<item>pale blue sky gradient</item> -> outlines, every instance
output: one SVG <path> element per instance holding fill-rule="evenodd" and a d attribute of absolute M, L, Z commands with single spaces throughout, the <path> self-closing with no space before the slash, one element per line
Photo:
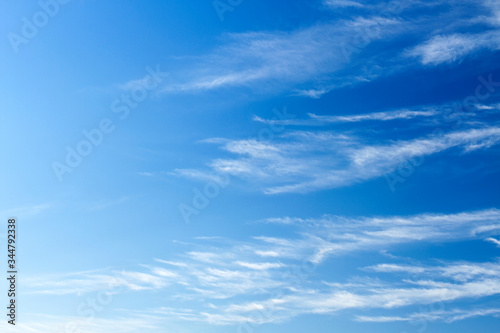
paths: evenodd
<path fill-rule="evenodd" d="M 73 324 L 82 332 L 332 332 L 461 332 L 498 330 L 500 313 L 500 216 L 499 203 L 500 81 L 500 2 L 495 0 L 379 1 L 220 1 L 230 8 L 219 17 L 212 1 L 173 2 L 72 0 L 67 3 L 41 0 L 52 5 L 52 16 L 44 13 L 40 3 L 8 2 L 2 4 L 0 80 L 1 134 L 1 217 L 17 216 L 20 235 L 18 252 L 20 269 L 19 327 L 0 322 L 1 332 L 70 332 Z M 26 36 L 30 23 L 38 32 Z"/>

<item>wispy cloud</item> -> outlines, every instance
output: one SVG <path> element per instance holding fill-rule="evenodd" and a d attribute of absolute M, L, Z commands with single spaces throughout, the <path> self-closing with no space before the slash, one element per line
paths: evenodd
<path fill-rule="evenodd" d="M 260 122 L 272 125 L 272 124 L 306 126 L 315 126 L 334 123 L 353 123 L 367 121 L 388 121 L 400 119 L 404 119 L 409 120 L 418 117 L 430 117 L 435 116 L 441 112 L 433 109 L 425 110 L 413 110 L 403 109 L 401 110 L 395 110 L 362 114 L 344 115 L 331 116 L 319 115 L 312 113 L 308 113 L 309 119 L 294 119 L 276 120 L 266 119 L 256 116 L 252 117 L 254 121 Z"/>
<path fill-rule="evenodd" d="M 492 237 L 490 237 L 485 240 L 487 241 L 497 245 L 499 248 L 500 246 L 500 240 L 496 239 Z"/>
<path fill-rule="evenodd" d="M 196 72 L 191 74 L 192 80 L 185 83 L 168 85 L 163 92 L 196 91 L 203 91 L 227 87 L 244 86 L 256 83 L 265 84 L 266 88 L 275 87 L 283 84 L 287 85 L 307 82 L 340 69 L 349 61 L 350 55 L 343 51 L 341 46 L 352 42 L 353 36 L 358 30 L 363 29 L 370 32 L 363 34 L 363 43 L 367 44 L 373 41 L 394 34 L 402 24 L 399 20 L 379 17 L 375 16 L 348 21 L 326 24 L 319 24 L 311 27 L 289 32 L 252 32 L 227 35 L 229 42 L 225 45 L 207 57 L 208 61 L 197 68 Z M 205 73 L 201 77 L 199 73 Z"/>
<path fill-rule="evenodd" d="M 278 292 L 264 300 L 257 300 L 242 302 L 232 302 L 227 305 L 213 307 L 209 310 L 191 315 L 190 320 L 204 321 L 219 325 L 237 324 L 246 322 L 258 324 L 271 323 L 278 323 L 296 316 L 306 314 L 334 314 L 346 309 L 355 310 L 378 309 L 391 312 L 396 309 L 419 304 L 429 304 L 490 296 L 500 294 L 500 281 L 496 275 L 479 273 L 466 280 L 458 280 L 452 283 L 446 281 L 446 275 L 436 276 L 434 280 L 398 280 L 397 284 L 365 279 L 359 279 L 354 283 L 324 283 L 322 288 L 316 284 L 315 289 L 307 288 L 295 288 L 292 293 Z M 450 322 L 464 319 L 475 316 L 495 316 L 499 314 L 498 309 L 485 309 L 483 310 L 468 310 L 439 311 L 424 314 L 433 320 Z M 362 321 L 382 322 L 393 321 L 408 321 L 417 317 L 422 317 L 422 314 L 413 314 L 407 318 L 396 316 L 373 317 L 357 316 L 356 319 Z M 436 271 L 446 272 L 454 269 L 457 264 L 452 263 L 447 266 L 437 267 Z M 483 264 L 466 263 L 466 267 L 471 269 L 482 268 Z M 498 263 L 489 263 L 497 273 L 499 268 Z"/>
<path fill-rule="evenodd" d="M 440 35 L 432 37 L 431 39 L 415 47 L 407 52 L 408 55 L 418 57 L 423 65 L 437 65 L 443 63 L 449 63 L 462 60 L 467 56 L 482 49 L 498 50 L 500 47 L 500 31 L 494 31 L 477 34 L 462 34 Z"/>
<path fill-rule="evenodd" d="M 339 73 L 349 66 L 360 50 L 379 40 L 387 40 L 405 30 L 407 26 L 395 15 L 381 16 L 379 10 L 372 13 L 362 17 L 323 22 L 290 31 L 255 31 L 225 34 L 221 39 L 221 44 L 211 52 L 197 57 L 189 57 L 187 65 L 179 65 L 183 70 L 178 73 L 173 73 L 164 83 L 161 91 L 165 94 L 196 93 L 235 87 L 270 92 L 287 90 L 296 94 L 316 98 L 335 88 L 359 82 L 365 82 L 378 75 L 365 66 L 361 70 L 354 64 L 356 75 Z M 147 78 L 140 78 L 121 84 L 119 88 L 129 90 L 142 85 Z M 360 7 L 360 3 L 353 1 L 336 1 L 335 5 Z"/>
<path fill-rule="evenodd" d="M 205 182 L 214 182 L 218 184 L 224 184 L 228 182 L 227 175 L 219 173 L 217 175 L 215 172 L 210 174 L 199 170 L 193 169 L 176 169 L 167 174 L 172 175 L 183 177 L 186 177 L 194 179 Z"/>
<path fill-rule="evenodd" d="M 401 287 L 381 287 L 375 288 L 371 285 L 355 290 L 341 290 L 334 288 L 328 290 L 312 292 L 305 291 L 293 295 L 289 295 L 257 302 L 231 305 L 223 309 L 222 313 L 229 316 L 220 316 L 218 323 L 223 324 L 238 323 L 255 320 L 259 323 L 281 322 L 283 319 L 305 314 L 333 314 L 342 310 L 379 309 L 389 310 L 414 305 L 442 302 L 449 302 L 461 299 L 491 296 L 500 293 L 500 280 L 496 279 L 481 280 L 459 284 L 454 284 L 443 282 L 437 282 L 433 285 L 418 287 L 411 286 Z M 274 315 L 267 317 L 258 317 L 253 314 L 266 310 L 272 311 Z M 483 312 L 482 315 L 499 315 L 497 310 L 489 312 Z M 385 321 L 395 321 L 395 316 L 383 317 Z M 455 316 L 454 320 L 464 319 L 468 316 Z M 240 317 L 230 316 L 237 313 Z"/>
<path fill-rule="evenodd" d="M 394 322 L 401 321 L 414 322 L 433 321 L 431 322 L 441 321 L 449 323 L 475 317 L 484 316 L 489 316 L 500 317 L 500 308 L 487 308 L 485 309 L 455 309 L 447 311 L 443 310 L 413 313 L 406 316 L 357 316 L 357 321 L 365 322 L 378 323 Z"/>
<path fill-rule="evenodd" d="M 110 293 L 114 293 L 118 290 L 152 290 L 162 288 L 168 284 L 174 276 L 170 276 L 161 271 L 153 270 L 149 273 L 125 271 L 126 270 L 118 271 L 110 269 L 104 269 L 106 270 L 77 272 L 64 274 L 57 274 L 27 278 L 23 281 L 29 289 L 26 293 L 37 294 L 58 295 L 75 294 L 79 295 L 91 292 L 100 291 L 105 291 Z"/>
<path fill-rule="evenodd" d="M 463 111 L 462 105 L 455 103 L 446 103 L 438 105 L 426 105 L 400 109 L 379 111 L 357 114 L 327 115 L 318 115 L 314 113 L 307 113 L 309 118 L 303 119 L 267 119 L 254 115 L 252 120 L 270 125 L 297 126 L 322 126 L 340 124 L 355 124 L 365 122 L 373 122 L 371 123 L 399 120 L 414 120 L 420 118 L 426 120 L 428 125 L 435 125 L 449 119 L 449 117 L 471 118 L 475 117 L 479 119 L 485 116 L 497 113 L 500 108 L 500 103 L 468 105 L 468 112 Z"/>
<path fill-rule="evenodd" d="M 361 8 L 365 6 L 361 3 L 356 1 L 344 0 L 325 0 L 325 4 L 330 7 L 334 8 L 343 7 L 356 7 Z"/>
<path fill-rule="evenodd" d="M 479 230 L 485 226 L 493 226 L 500 227 L 500 212 L 496 209 L 479 211 L 450 214 L 423 214 L 412 216 L 379 217 L 371 218 L 346 218 L 335 216 L 325 216 L 321 218 L 302 219 L 289 217 L 268 219 L 268 223 L 274 223 L 304 227 L 309 230 L 305 237 L 304 242 L 298 240 L 291 242 L 281 239 L 262 237 L 258 239 L 267 243 L 277 245 L 263 248 L 261 250 L 282 255 L 299 257 L 307 254 L 311 261 L 320 262 L 331 256 L 336 256 L 355 251 L 379 248 L 397 244 L 427 241 L 442 241 L 477 238 L 496 231 Z M 390 266 L 381 268 L 404 271 L 405 267 Z M 424 268 L 418 268 L 422 273 Z M 312 234 L 311 230 L 318 230 Z"/>
<path fill-rule="evenodd" d="M 442 266 L 413 266 L 394 264 L 380 264 L 365 268 L 368 270 L 385 273 L 399 273 L 416 274 L 421 278 L 425 277 L 430 278 L 434 278 L 438 277 L 445 278 L 450 278 L 456 281 L 463 282 L 479 278 L 483 279 L 488 278 L 492 278 L 500 276 L 500 264 L 497 262 L 477 263 L 457 262 Z"/>
<path fill-rule="evenodd" d="M 321 275 L 317 267 L 330 265 L 328 259 L 355 252 L 381 250 L 406 244 L 425 242 L 461 241 L 467 239 L 482 239 L 491 233 L 487 231 L 477 232 L 478 228 L 495 225 L 500 227 L 500 210 L 494 209 L 450 214 L 423 214 L 408 216 L 358 217 L 325 216 L 318 218 L 272 218 L 263 222 L 279 224 L 295 231 L 288 237 L 277 237 L 262 235 L 239 241 L 215 237 L 197 239 L 197 244 L 185 243 L 186 251 L 171 255 L 166 259 L 155 259 L 154 264 L 142 265 L 141 269 L 115 270 L 109 269 L 23 279 L 24 287 L 28 294 L 39 293 L 51 295 L 84 294 L 103 290 L 111 294 L 126 291 L 138 294 L 148 291 L 165 292 L 172 304 L 193 304 L 192 309 L 156 307 L 141 313 L 167 321 L 176 320 L 202 322 L 218 325 L 233 325 L 247 322 L 257 324 L 281 322 L 302 314 L 335 314 L 346 309 L 357 310 L 376 309 L 390 312 L 386 317 L 361 317 L 355 312 L 355 319 L 363 321 L 408 321 L 415 315 L 395 316 L 393 310 L 414 305 L 485 297 L 500 294 L 500 263 L 496 261 L 478 263 L 463 261 L 425 265 L 401 263 L 402 258 L 393 258 L 397 263 L 380 263 L 359 269 L 367 276 L 354 275 L 346 280 L 336 280 L 330 275 Z M 437 313 L 434 320 L 453 321 L 473 315 L 498 315 L 494 311 L 481 313 Z"/>
<path fill-rule="evenodd" d="M 406 110 L 396 110 L 398 111 L 384 112 L 378 112 L 367 114 L 354 115 L 344 116 L 320 116 L 313 114 L 308 114 L 313 118 L 325 122 L 357 122 L 369 120 L 373 120 L 386 121 L 398 119 L 410 119 L 421 116 L 426 117 L 433 116 L 437 114 L 437 112 L 433 110 L 418 111 Z"/>
<path fill-rule="evenodd" d="M 460 27 L 469 27 L 473 26 L 481 32 L 472 33 L 454 32 L 443 33 L 442 29 L 438 29 L 426 40 L 420 44 L 406 51 L 406 55 L 419 58 L 423 65 L 437 65 L 446 63 L 459 62 L 474 54 L 478 53 L 482 50 L 493 51 L 499 50 L 500 46 L 500 7 L 497 1 L 491 0 L 477 2 L 471 1 L 464 1 L 463 4 L 469 14 L 464 16 L 461 24 L 455 24 L 451 26 L 458 31 Z"/>
<path fill-rule="evenodd" d="M 215 140 L 211 142 L 222 143 L 222 149 L 240 156 L 232 159 L 215 159 L 209 165 L 213 172 L 235 176 L 245 179 L 252 179 L 253 183 L 262 186 L 266 194 L 274 194 L 290 192 L 308 192 L 325 189 L 347 186 L 382 176 L 395 170 L 401 162 L 436 154 L 452 148 L 460 148 L 463 153 L 469 153 L 477 150 L 489 148 L 500 141 L 500 127 L 494 126 L 455 131 L 440 135 L 434 135 L 408 140 L 391 141 L 387 143 L 371 144 L 359 137 L 331 132 L 312 132 L 296 131 L 287 133 L 275 138 L 271 141 L 245 140 Z M 375 118 L 384 118 L 379 113 Z"/>
<path fill-rule="evenodd" d="M 481 50 L 497 50 L 499 43 L 500 10 L 494 1 L 408 1 L 387 1 L 375 4 L 351 0 L 326 0 L 322 2 L 329 10 L 354 9 L 358 14 L 354 17 L 328 20 L 290 31 L 253 31 L 227 34 L 222 37 L 219 46 L 208 53 L 179 60 L 180 72 L 173 71 L 161 88 L 164 94 L 197 93 L 230 88 L 243 88 L 261 92 L 276 92 L 287 91 L 291 94 L 317 98 L 334 89 L 358 83 L 368 82 L 382 75 L 391 75 L 415 64 L 408 61 L 408 56 L 418 58 L 421 65 L 433 65 L 460 61 L 466 57 Z M 143 85 L 146 78 L 132 80 L 119 86 L 123 89 L 130 89 Z M 402 47 L 400 41 L 393 38 L 405 35 L 410 40 L 418 39 L 417 44 Z M 372 44 L 379 41 L 385 44 L 384 49 L 390 50 L 390 56 L 380 54 L 380 49 Z M 420 12 L 414 9 L 433 7 L 432 15 L 427 11 Z M 463 33 L 464 29 L 473 26 L 475 33 Z M 361 52 L 374 46 L 373 52 Z"/>
<path fill-rule="evenodd" d="M 234 284 L 239 291 L 247 289 L 236 282 L 249 277 L 248 286 L 258 286 L 251 280 L 268 279 L 273 271 L 286 269 L 288 265 L 282 262 L 288 260 L 305 260 L 319 265 L 329 257 L 342 255 L 355 251 L 382 249 L 404 243 L 447 241 L 483 238 L 489 231 L 477 232 L 483 226 L 500 226 L 500 212 L 495 209 L 452 214 L 422 214 L 411 216 L 370 217 L 350 218 L 335 216 L 327 216 L 306 219 L 285 217 L 268 219 L 267 222 L 281 224 L 301 230 L 304 228 L 307 232 L 301 231 L 298 238 L 280 238 L 265 236 L 255 236 L 252 242 L 230 242 L 231 246 L 224 245 L 224 239 L 220 239 L 218 246 L 204 246 L 196 251 L 188 251 L 183 255 L 172 260 L 155 259 L 159 263 L 164 264 L 167 268 L 159 266 L 146 266 L 149 271 L 140 274 L 128 271 L 86 272 L 75 273 L 61 276 L 57 279 L 50 277 L 44 278 L 26 279 L 27 283 L 38 291 L 59 293 L 70 292 L 88 292 L 111 285 L 122 286 L 132 290 L 142 290 L 162 288 L 176 282 L 181 282 L 185 285 L 199 285 L 201 279 L 206 286 L 216 287 L 224 286 L 219 290 L 225 295 L 233 293 L 226 283 Z M 414 267 L 385 264 L 368 268 L 380 272 L 431 273 L 431 269 L 423 267 Z M 460 273 L 464 277 L 489 271 L 498 274 L 485 264 L 480 270 L 478 265 L 474 271 L 471 267 L 455 265 L 449 275 L 457 278 Z M 269 283 L 263 283 L 257 288 L 261 289 Z"/>

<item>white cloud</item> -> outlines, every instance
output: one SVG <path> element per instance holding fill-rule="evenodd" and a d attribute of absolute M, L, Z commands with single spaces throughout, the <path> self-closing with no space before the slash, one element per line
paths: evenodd
<path fill-rule="evenodd" d="M 455 17 L 454 24 L 444 29 L 441 27 L 435 30 L 427 40 L 405 52 L 407 56 L 418 57 L 423 65 L 437 65 L 446 63 L 459 62 L 463 60 L 467 57 L 482 50 L 495 51 L 500 49 L 500 42 L 500 6 L 496 0 L 487 0 L 478 2 L 472 1 L 464 1 L 465 12 L 461 14 L 464 16 L 460 18 Z M 453 32 L 464 27 L 471 31 L 471 27 L 480 27 L 481 32 L 471 33 Z M 484 29 L 484 24 L 489 27 Z M 452 1 L 447 3 L 453 5 Z M 443 31 L 450 31 L 445 33 Z"/>
<path fill-rule="evenodd" d="M 357 321 L 366 322 L 390 322 L 403 321 L 412 322 L 433 321 L 431 322 L 442 321 L 449 323 L 470 318 L 482 316 L 489 316 L 500 317 L 500 309 L 496 308 L 487 308 L 485 309 L 455 309 L 447 311 L 443 310 L 429 311 L 415 313 L 405 316 L 394 316 L 390 317 L 386 316 L 357 316 Z"/>
<path fill-rule="evenodd" d="M 376 317 L 362 316 L 357 316 L 356 319 L 361 322 L 366 322 L 379 323 L 390 322 L 405 321 L 409 321 L 409 319 L 401 317 L 395 316 L 380 316 Z"/>
<path fill-rule="evenodd" d="M 361 8 L 365 6 L 361 3 L 356 1 L 344 0 L 325 0 L 325 4 L 330 7 L 334 8 L 343 7 L 356 7 Z"/>
<path fill-rule="evenodd" d="M 271 125 L 279 124 L 280 125 L 316 126 L 334 123 L 354 123 L 366 121 L 388 121 L 400 119 L 404 119 L 407 120 L 419 117 L 434 117 L 442 112 L 434 109 L 422 110 L 413 110 L 404 109 L 400 110 L 377 112 L 362 114 L 326 116 L 324 115 L 317 115 L 313 113 L 308 113 L 309 119 L 286 119 L 282 120 L 274 119 L 264 119 L 255 115 L 252 120 Z"/>
<path fill-rule="evenodd" d="M 496 209 L 485 210 L 452 214 L 425 214 L 405 216 L 346 218 L 335 216 L 325 216 L 315 219 L 282 218 L 288 221 L 284 227 L 304 229 L 298 237 L 283 238 L 264 236 L 257 236 L 250 242 L 232 243 L 232 247 L 205 247 L 200 251 L 188 251 L 175 261 L 155 259 L 155 261 L 168 266 L 168 269 L 156 266 L 147 266 L 148 272 L 123 271 L 83 272 L 55 277 L 43 277 L 26 279 L 31 292 L 60 294 L 71 293 L 83 293 L 98 290 L 111 290 L 120 287 L 132 290 L 159 290 L 176 283 L 188 286 L 197 286 L 197 292 L 201 291 L 201 286 L 211 287 L 205 291 L 224 297 L 253 289 L 264 290 L 269 286 L 277 283 L 273 274 L 278 274 L 290 265 L 301 265 L 305 263 L 312 267 L 324 262 L 330 257 L 343 255 L 356 251 L 378 250 L 397 245 L 422 242 L 452 241 L 484 238 L 475 232 L 477 228 L 486 225 L 500 225 L 500 212 Z M 498 274 L 498 265 L 487 266 L 450 265 L 445 272 L 437 271 L 424 267 L 413 267 L 390 264 L 386 264 L 368 268 L 377 272 L 400 273 L 440 274 L 462 282 L 473 277 Z M 270 223 L 281 223 L 279 218 L 269 219 Z M 262 261 L 262 258 L 276 258 L 272 260 Z M 241 287 L 241 282 L 246 280 L 245 287 Z M 293 262 L 283 264 L 284 259 Z"/>
<path fill-rule="evenodd" d="M 154 267 L 151 271 L 152 273 L 158 276 L 170 278 L 174 278 L 178 276 L 178 274 L 169 270 L 167 270 L 163 268 L 158 267 Z"/>
<path fill-rule="evenodd" d="M 178 262 L 169 261 L 155 258 L 154 260 L 158 262 L 174 266 L 181 267 L 187 267 L 187 265 L 186 263 Z"/>
<path fill-rule="evenodd" d="M 267 270 L 273 268 L 280 268 L 284 266 L 283 264 L 279 263 L 252 263 L 248 262 L 236 261 L 236 265 L 237 264 L 240 266 L 252 269 L 259 270 Z"/>
<path fill-rule="evenodd" d="M 486 280 L 480 280 L 458 284 L 453 284 L 444 282 L 431 286 L 414 287 L 410 286 L 398 287 L 375 287 L 371 286 L 354 291 L 333 289 L 313 292 L 301 291 L 291 295 L 283 295 L 265 300 L 229 305 L 220 312 L 227 315 L 226 319 L 220 318 L 214 323 L 221 324 L 235 324 L 244 322 L 250 318 L 260 318 L 259 323 L 276 323 L 295 316 L 307 314 L 333 314 L 343 310 L 380 309 L 389 311 L 395 309 L 413 305 L 431 304 L 442 302 L 449 302 L 463 299 L 492 296 L 500 293 L 500 282 L 498 278 Z M 378 321 L 404 320 L 400 317 L 388 316 Z M 498 310 L 484 313 L 482 315 L 498 315 Z M 466 316 L 455 316 L 454 320 L 466 319 Z M 367 322 L 367 317 L 360 317 Z M 259 315 L 255 314 L 272 314 L 270 315 Z"/>
<path fill-rule="evenodd" d="M 500 241 L 492 237 L 490 237 L 485 240 L 488 241 L 492 243 L 498 245 L 496 246 L 500 247 Z"/>
<path fill-rule="evenodd" d="M 424 117 L 434 116 L 438 113 L 433 110 L 418 111 L 406 110 L 396 110 L 398 111 L 382 112 L 378 112 L 367 114 L 354 115 L 342 116 L 320 116 L 313 114 L 309 114 L 311 118 L 317 119 L 318 121 L 327 122 L 357 122 L 369 120 L 373 120 L 386 121 L 398 119 L 411 119 L 417 117 L 423 116 Z"/>
<path fill-rule="evenodd" d="M 210 174 L 194 169 L 176 169 L 168 174 L 182 177 L 186 177 L 194 179 L 205 182 L 214 182 L 221 185 L 227 184 L 229 181 L 226 174 L 218 174 L 214 173 Z"/>
<path fill-rule="evenodd" d="M 168 276 L 165 270 L 155 270 L 151 273 L 128 271 L 116 271 L 109 269 L 104 270 L 79 272 L 64 274 L 56 274 L 27 278 L 22 281 L 26 284 L 27 293 L 35 294 L 58 295 L 76 294 L 79 295 L 92 292 L 101 291 L 109 293 L 115 293 L 120 291 L 129 290 L 139 291 L 146 290 L 157 290 L 163 288 L 171 283 L 173 276 Z"/>
<path fill-rule="evenodd" d="M 396 18 L 376 16 L 368 16 L 334 22 L 322 23 L 288 32 L 255 32 L 233 33 L 225 35 L 225 43 L 211 53 L 198 58 L 198 63 L 189 65 L 189 69 L 184 70 L 178 80 L 174 78 L 162 88 L 164 93 L 201 92 L 230 87 L 250 87 L 254 89 L 276 90 L 289 89 L 298 84 L 315 84 L 321 76 L 325 78 L 347 66 L 358 51 L 374 41 L 396 35 L 404 28 L 403 22 Z M 331 89 L 331 82 L 322 87 L 314 87 L 302 90 L 304 95 L 317 98 Z M 142 80 L 133 80 L 122 86 L 128 88 L 141 84 Z M 336 79 L 340 82 L 346 82 L 346 77 Z M 348 79 L 354 82 L 362 79 Z"/>
<path fill-rule="evenodd" d="M 397 263 L 378 263 L 357 271 L 370 276 L 356 276 L 339 281 L 328 274 L 322 274 L 318 267 L 328 268 L 331 262 L 327 259 L 345 255 L 349 253 L 367 251 L 374 252 L 407 244 L 483 239 L 487 229 L 478 234 L 476 229 L 486 226 L 500 225 L 500 212 L 497 208 L 453 214 L 421 214 L 409 216 L 353 217 L 326 216 L 308 219 L 288 217 L 269 219 L 263 222 L 278 224 L 282 228 L 290 228 L 295 232 L 286 237 L 274 237 L 263 235 L 240 241 L 213 237 L 197 238 L 198 244 L 184 243 L 185 251 L 171 256 L 170 260 L 155 259 L 156 265 L 144 265 L 142 270 L 115 271 L 111 269 L 48 276 L 24 277 L 22 289 L 28 294 L 41 293 L 53 295 L 76 294 L 104 291 L 113 294 L 126 291 L 139 295 L 146 291 L 163 292 L 167 294 L 170 302 L 195 302 L 191 310 L 161 308 L 149 311 L 150 315 L 159 316 L 167 321 L 177 319 L 221 325 L 229 325 L 250 322 L 257 324 L 281 322 L 302 314 L 333 314 L 346 309 L 356 310 L 375 309 L 390 312 L 388 316 L 376 317 L 358 317 L 358 320 L 375 321 L 408 320 L 405 316 L 394 316 L 392 310 L 414 305 L 485 297 L 500 294 L 500 261 L 478 263 L 462 261 L 427 265 L 416 265 L 409 259 L 394 257 Z M 442 315 L 437 320 L 458 320 L 467 314 Z M 389 283 L 381 279 L 389 275 Z M 378 273 L 382 278 L 372 276 Z"/>
<path fill-rule="evenodd" d="M 398 272 L 411 273 L 415 274 L 418 273 L 422 273 L 426 270 L 422 267 L 404 266 L 393 264 L 378 264 L 378 265 L 371 267 L 368 268 L 370 269 L 379 272 L 392 272 L 390 273 Z"/>
<path fill-rule="evenodd" d="M 497 209 L 481 210 L 454 214 L 423 214 L 411 216 L 378 217 L 368 218 L 347 218 L 335 216 L 324 216 L 320 218 L 303 219 L 286 217 L 268 219 L 267 223 L 275 223 L 307 229 L 302 238 L 292 240 L 282 238 L 259 236 L 257 240 L 265 242 L 268 246 L 260 247 L 259 251 L 269 251 L 285 258 L 306 258 L 312 262 L 318 264 L 333 256 L 339 256 L 356 251 L 383 249 L 400 244 L 471 239 L 482 239 L 485 235 L 476 231 L 483 226 L 495 226 L 500 227 L 500 213 Z M 423 268 L 410 268 L 402 266 L 385 266 L 377 268 L 380 270 L 408 272 L 408 270 L 417 270 L 424 273 Z"/>
<path fill-rule="evenodd" d="M 347 186 L 383 176 L 392 172 L 402 163 L 420 160 L 428 156 L 440 153 L 451 148 L 459 148 L 466 153 L 481 149 L 487 149 L 500 142 L 500 127 L 493 126 L 473 129 L 462 130 L 408 140 L 391 141 L 388 143 L 370 144 L 358 137 L 332 132 L 312 132 L 296 131 L 277 136 L 271 141 L 259 141 L 254 139 L 240 140 L 220 140 L 223 149 L 239 156 L 232 159 L 215 159 L 209 165 L 215 172 L 252 180 L 254 184 L 264 188 L 264 193 L 271 194 L 294 192 L 304 193 L 313 191 Z"/>
<path fill-rule="evenodd" d="M 443 63 L 449 63 L 462 60 L 465 57 L 474 52 L 484 48 L 494 50 L 498 50 L 500 46 L 500 32 L 495 31 L 476 34 L 462 34 L 440 35 L 432 37 L 431 39 L 415 47 L 406 53 L 410 56 L 419 57 L 423 65 L 437 65 Z"/>
<path fill-rule="evenodd" d="M 477 263 L 457 262 L 442 266 L 429 266 L 425 267 L 421 266 L 413 266 L 393 264 L 380 264 L 366 268 L 366 269 L 377 272 L 390 273 L 395 273 L 418 274 L 421 280 L 424 276 L 432 278 L 450 278 L 456 281 L 464 282 L 479 278 L 484 279 L 494 278 L 500 276 L 500 265 L 498 262 L 494 263 Z M 417 282 L 416 284 L 426 284 Z"/>
<path fill-rule="evenodd" d="M 457 2 L 445 0 L 429 1 L 414 0 L 402 1 L 387 1 L 374 4 L 351 0 L 324 0 L 323 5 L 336 12 L 340 8 L 360 9 L 356 17 L 335 18 L 291 31 L 254 31 L 226 34 L 222 37 L 220 46 L 210 52 L 196 56 L 178 57 L 177 71 L 173 71 L 160 90 L 167 94 L 194 93 L 238 87 L 262 93 L 287 91 L 295 95 L 318 98 L 334 89 L 357 83 L 370 81 L 380 76 L 392 75 L 409 66 L 407 56 L 418 57 L 422 65 L 434 65 L 456 61 L 482 49 L 497 50 L 499 43 L 499 5 L 494 1 L 463 1 Z M 410 41 L 419 36 L 423 42 L 403 50 L 399 41 L 394 41 L 392 37 L 408 36 Z M 147 78 L 141 78 L 122 84 L 120 88 L 130 90 L 142 85 Z M 380 52 L 378 45 L 368 52 L 363 51 L 379 41 L 385 44 L 384 49 L 391 52 Z M 421 13 L 414 9 L 434 7 L 431 15 L 428 10 Z M 473 30 L 478 33 L 463 33 L 464 29 Z"/>
<path fill-rule="evenodd" d="M 265 257 L 278 257 L 281 255 L 277 252 L 273 251 L 264 251 L 256 250 L 255 253 L 260 256 Z"/>
<path fill-rule="evenodd" d="M 332 87 L 327 87 L 329 88 L 315 89 L 297 89 L 295 95 L 298 96 L 303 96 L 318 99 L 322 96 L 327 93 L 334 88 Z"/>

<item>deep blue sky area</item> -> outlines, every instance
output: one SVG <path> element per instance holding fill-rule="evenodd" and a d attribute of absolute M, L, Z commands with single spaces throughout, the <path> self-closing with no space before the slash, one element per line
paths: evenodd
<path fill-rule="evenodd" d="M 16 326 L 0 321 L 1 332 L 107 333 L 112 332 L 332 332 L 444 332 L 496 331 L 500 326 L 500 159 L 500 0 L 369 1 L 353 0 L 279 1 L 218 0 L 214 1 L 142 1 L 42 0 L 38 2 L 7 2 L 0 4 L 0 70 L 1 210 L 0 248 L 7 242 L 7 218 L 18 220 L 17 256 L 19 273 Z M 0 285 L 1 290 L 9 289 L 5 279 Z"/>

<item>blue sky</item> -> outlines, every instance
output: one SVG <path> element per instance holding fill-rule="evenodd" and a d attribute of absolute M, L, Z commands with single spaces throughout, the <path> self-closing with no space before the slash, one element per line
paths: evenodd
<path fill-rule="evenodd" d="M 2 139 L 0 212 L 4 220 L 15 215 L 19 222 L 19 323 L 16 327 L 0 322 L 1 332 L 293 332 L 431 332 L 499 329 L 500 309 L 500 205 L 499 201 L 500 85 L 500 2 L 495 0 L 389 1 L 320 0 L 308 1 L 233 1 L 149 2 L 139 1 L 43 0 L 39 2 L 6 2 L 2 4 L 0 77 L 2 81 L 0 134 Z"/>

